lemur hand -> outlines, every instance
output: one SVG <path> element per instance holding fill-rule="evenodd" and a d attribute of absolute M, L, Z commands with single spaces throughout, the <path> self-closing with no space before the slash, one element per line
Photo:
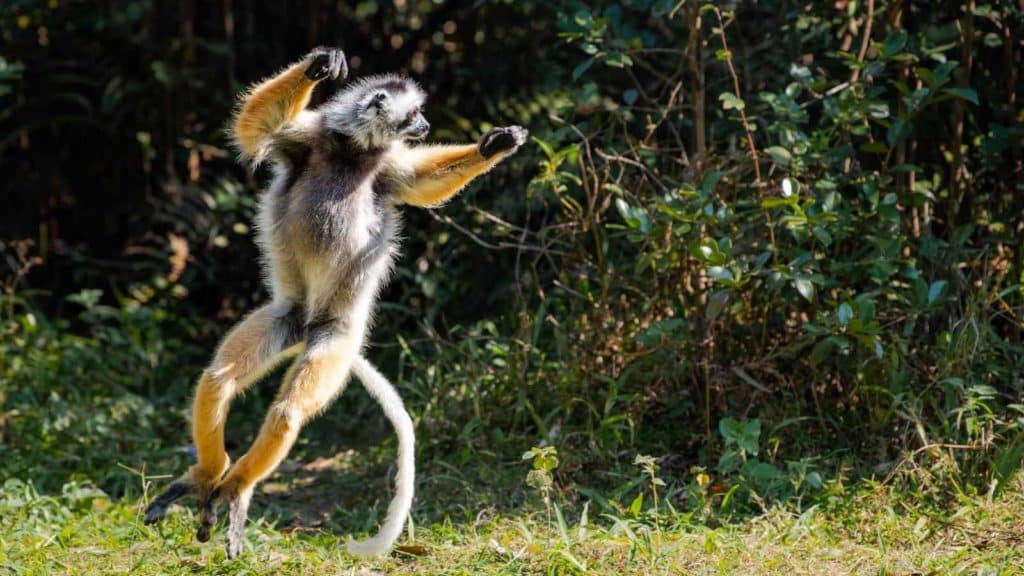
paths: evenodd
<path fill-rule="evenodd" d="M 479 148 L 481 155 L 485 158 L 490 158 L 497 154 L 505 152 L 513 151 L 523 144 L 524 144 L 528 135 L 528 131 L 520 126 L 512 126 L 510 127 L 499 127 L 493 128 L 482 137 L 479 144 Z"/>
<path fill-rule="evenodd" d="M 309 64 L 305 72 L 306 77 L 315 81 L 319 81 L 327 78 L 344 80 L 348 74 L 348 69 L 346 59 L 342 50 L 336 48 L 318 47 L 311 52 L 308 58 Z"/>

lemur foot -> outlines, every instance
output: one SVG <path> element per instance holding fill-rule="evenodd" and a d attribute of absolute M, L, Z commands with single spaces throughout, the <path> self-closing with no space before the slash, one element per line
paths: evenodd
<path fill-rule="evenodd" d="M 244 542 L 244 532 L 247 519 L 248 510 L 251 499 L 251 492 L 247 492 L 233 499 L 228 501 L 228 517 L 229 525 L 227 533 L 227 557 L 234 558 L 240 554 L 243 550 Z"/>
<path fill-rule="evenodd" d="M 197 541 L 204 543 L 209 541 L 212 529 L 217 520 L 217 511 L 216 507 L 215 496 L 212 494 L 199 502 L 199 525 L 197 529 L 196 536 Z"/>
<path fill-rule="evenodd" d="M 202 542 L 209 541 L 211 528 L 216 522 L 216 513 L 217 507 L 227 503 L 228 509 L 227 554 L 229 558 L 235 558 L 242 552 L 244 543 L 244 530 L 252 494 L 252 487 L 244 488 L 236 479 L 227 478 L 214 489 L 210 495 L 200 506 L 200 526 L 197 532 L 197 539 Z"/>
<path fill-rule="evenodd" d="M 514 150 L 525 143 L 528 134 L 527 130 L 519 126 L 513 126 L 509 127 L 499 127 L 493 128 L 482 137 L 479 144 L 480 153 L 485 158 L 489 158 L 497 154 Z"/>
<path fill-rule="evenodd" d="M 348 74 L 348 69 L 346 59 L 342 50 L 336 48 L 318 47 L 311 52 L 309 58 L 309 64 L 305 72 L 306 77 L 315 81 L 319 81 L 329 77 L 333 80 L 340 79 L 344 80 Z"/>
<path fill-rule="evenodd" d="M 168 486 L 166 490 L 152 501 L 147 507 L 145 513 L 144 524 L 149 525 L 155 524 L 166 516 L 167 510 L 170 505 L 181 498 L 193 492 L 193 487 L 192 483 L 184 479 L 179 479 Z"/>

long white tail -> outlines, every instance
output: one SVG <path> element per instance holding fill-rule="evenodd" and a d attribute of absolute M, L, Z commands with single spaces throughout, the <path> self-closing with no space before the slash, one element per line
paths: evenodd
<path fill-rule="evenodd" d="M 364 357 L 358 356 L 353 365 L 353 372 L 362 383 L 370 395 L 378 401 L 385 415 L 395 428 L 398 438 L 398 456 L 396 482 L 396 492 L 389 505 L 384 523 L 376 536 L 359 542 L 349 537 L 346 548 L 350 554 L 361 556 L 373 556 L 389 551 L 402 532 L 412 504 L 415 481 L 415 463 L 414 430 L 412 421 L 404 406 L 401 398 L 389 381 Z"/>

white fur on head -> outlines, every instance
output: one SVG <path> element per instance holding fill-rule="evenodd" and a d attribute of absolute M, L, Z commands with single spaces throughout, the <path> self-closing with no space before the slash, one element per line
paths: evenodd
<path fill-rule="evenodd" d="M 426 100 L 426 93 L 412 80 L 395 74 L 386 74 L 362 78 L 352 83 L 325 105 L 324 114 L 328 128 L 346 134 L 364 148 L 382 148 L 399 137 L 395 128 L 411 112 L 419 109 Z M 374 99 L 382 97 L 377 106 L 370 106 Z"/>

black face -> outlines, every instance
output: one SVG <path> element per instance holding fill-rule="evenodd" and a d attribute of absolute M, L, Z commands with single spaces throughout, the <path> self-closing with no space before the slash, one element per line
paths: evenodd
<path fill-rule="evenodd" d="M 425 137 L 429 131 L 430 126 L 423 115 L 420 109 L 417 108 L 410 111 L 402 121 L 398 124 L 397 129 L 398 134 L 403 138 L 410 139 L 420 139 Z"/>

